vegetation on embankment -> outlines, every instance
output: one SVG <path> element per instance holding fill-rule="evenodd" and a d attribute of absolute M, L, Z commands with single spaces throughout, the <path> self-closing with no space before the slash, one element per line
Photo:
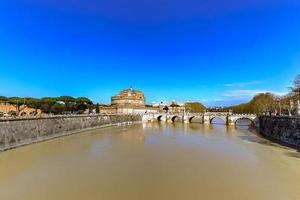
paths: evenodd
<path fill-rule="evenodd" d="M 300 74 L 298 75 L 297 75 L 295 79 L 292 87 L 290 87 L 290 91 L 288 94 L 281 96 L 276 95 L 271 93 L 262 93 L 258 94 L 254 97 L 252 99 L 250 102 L 234 106 L 231 106 L 223 108 L 225 110 L 231 110 L 235 113 L 254 113 L 258 115 L 295 115 L 296 113 L 297 102 L 300 98 Z"/>
<path fill-rule="evenodd" d="M 57 114 L 63 114 L 78 113 L 78 114 L 82 113 L 86 110 L 90 111 L 94 109 L 96 113 L 99 113 L 99 106 L 98 104 L 94 104 L 90 99 L 85 97 L 81 97 L 75 98 L 70 96 L 50 97 L 39 98 L 25 97 L 24 98 L 20 97 L 10 97 L 0 96 L 0 102 L 6 102 L 14 106 L 15 106 L 16 113 L 9 113 L 12 115 L 16 115 L 18 116 L 21 111 L 26 107 L 32 108 L 36 110 L 37 114 L 37 110 L 41 110 L 42 113 L 50 114 L 48 113 Z M 34 115 L 34 113 L 31 114 Z"/>

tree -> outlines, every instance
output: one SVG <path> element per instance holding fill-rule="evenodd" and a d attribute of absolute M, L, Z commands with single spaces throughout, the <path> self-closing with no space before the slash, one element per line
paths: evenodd
<path fill-rule="evenodd" d="M 257 95 L 250 101 L 251 106 L 251 110 L 255 113 L 259 115 L 264 114 L 270 114 L 274 112 L 275 112 L 276 108 L 276 102 L 274 99 L 274 95 L 270 93 L 261 93 Z"/>
<path fill-rule="evenodd" d="M 168 106 L 164 106 L 163 110 L 167 113 L 169 110 Z"/>
<path fill-rule="evenodd" d="M 8 101 L 8 98 L 4 96 L 0 96 L 0 102 L 4 102 Z"/>
<path fill-rule="evenodd" d="M 79 97 L 77 98 L 76 98 L 75 102 L 78 104 L 87 104 L 92 105 L 93 103 L 89 98 L 83 97 Z"/>
<path fill-rule="evenodd" d="M 273 95 L 274 102 L 273 107 L 274 110 L 275 108 L 275 115 L 279 114 L 280 116 L 282 113 L 282 106 L 283 100 L 282 102 L 282 97 L 278 95 Z"/>
<path fill-rule="evenodd" d="M 77 111 L 83 111 L 87 109 L 89 109 L 89 113 L 91 111 L 93 103 L 91 100 L 85 97 L 80 97 L 75 100 L 76 103 L 76 107 L 75 105 Z"/>
<path fill-rule="evenodd" d="M 294 90 L 297 90 L 298 93 L 300 90 L 300 74 L 298 74 L 295 78 L 293 84 L 293 85 Z"/>
<path fill-rule="evenodd" d="M 300 107 L 299 103 L 300 97 L 300 74 L 298 74 L 295 78 L 293 84 L 292 91 L 295 92 L 296 102 L 296 115 L 300 115 L 300 109 L 299 111 Z"/>
<path fill-rule="evenodd" d="M 24 98 L 14 97 L 10 97 L 12 98 L 8 98 L 8 102 L 14 106 L 15 106 L 16 110 L 16 115 L 19 116 L 19 115 L 22 110 L 23 108 L 24 110 L 25 104 L 25 100 Z M 20 106 L 24 105 L 23 106 L 23 107 Z"/>
<path fill-rule="evenodd" d="M 282 97 L 282 101 L 281 99 L 283 111 L 284 112 L 290 116 L 292 115 L 292 112 L 294 108 L 294 98 L 295 94 L 293 92 L 289 92 L 289 93 Z"/>
<path fill-rule="evenodd" d="M 170 106 L 173 113 L 174 112 L 176 113 L 179 112 L 178 107 L 180 107 L 176 102 L 172 102 Z"/>
<path fill-rule="evenodd" d="M 41 100 L 41 107 L 40 107 L 42 111 L 42 112 L 47 113 L 51 113 L 51 107 L 57 102 L 55 98 L 47 97 L 43 98 Z"/>
<path fill-rule="evenodd" d="M 28 97 L 30 98 L 26 98 L 26 100 L 25 100 L 28 107 L 35 109 L 35 113 L 37 113 L 37 110 L 40 109 L 42 103 L 40 99 L 34 98 Z"/>
<path fill-rule="evenodd" d="M 65 108 L 66 112 L 70 111 L 68 112 L 72 111 L 71 108 L 72 108 L 71 105 L 72 104 L 76 102 L 75 100 L 76 99 L 70 96 L 61 96 L 55 99 L 58 101 L 60 101 L 64 102 L 65 106 Z"/>
<path fill-rule="evenodd" d="M 55 103 L 51 108 L 51 113 L 56 114 L 63 114 L 65 111 L 65 105 L 59 103 Z"/>
<path fill-rule="evenodd" d="M 186 104 L 184 105 L 187 112 L 196 113 L 200 113 L 204 112 L 205 108 L 206 109 L 204 105 L 199 102 L 186 102 L 188 103 L 184 103 Z"/>
<path fill-rule="evenodd" d="M 97 102 L 97 104 L 95 104 L 95 110 L 98 115 L 100 112 L 100 106 Z"/>

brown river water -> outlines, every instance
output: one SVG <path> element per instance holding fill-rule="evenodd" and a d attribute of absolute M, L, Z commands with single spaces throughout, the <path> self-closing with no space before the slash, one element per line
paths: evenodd
<path fill-rule="evenodd" d="M 200 199 L 215 200 L 300 200 L 300 153 L 295 150 L 275 144 L 264 139 L 251 132 L 244 126 L 237 128 L 229 127 L 222 125 L 182 124 L 148 123 L 99 129 L 35 144 L 0 153 L 0 200 L 122 200 L 196 200 Z"/>

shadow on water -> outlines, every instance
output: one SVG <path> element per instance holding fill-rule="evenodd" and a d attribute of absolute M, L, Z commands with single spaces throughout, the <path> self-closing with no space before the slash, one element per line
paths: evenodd
<path fill-rule="evenodd" d="M 285 152 L 284 154 L 290 157 L 299 158 L 300 160 L 300 150 L 295 151 L 297 152 Z"/>
<path fill-rule="evenodd" d="M 237 136 L 241 139 L 245 141 L 259 144 L 263 145 L 268 146 L 279 148 L 285 150 L 289 150 L 283 153 L 289 157 L 300 158 L 300 150 L 297 150 L 292 152 L 290 146 L 286 146 L 286 145 L 281 143 L 278 141 L 276 142 L 268 139 L 261 135 L 253 125 L 254 124 L 248 124 L 243 122 L 245 121 L 242 121 L 237 124 L 236 123 L 236 128 L 242 130 L 246 130 L 250 131 L 253 135 L 249 135 L 247 134 L 243 136 Z"/>
<path fill-rule="evenodd" d="M 238 129 L 244 132 L 246 134 L 242 136 L 236 136 L 239 138 L 245 141 L 259 144 L 267 146 L 277 147 L 278 148 L 284 149 L 286 150 L 291 148 L 287 147 L 286 147 L 279 144 L 273 142 L 269 140 L 264 138 L 257 130 L 253 125 L 253 124 L 250 120 L 246 119 L 241 119 L 236 122 L 236 129 Z M 243 131 L 248 131 L 252 133 L 251 135 L 247 134 L 248 133 Z"/>
<path fill-rule="evenodd" d="M 272 142 L 270 141 L 255 135 L 251 136 L 253 135 L 246 135 L 244 136 L 237 136 L 241 139 L 245 141 L 251 142 L 259 144 L 264 145 L 275 147 L 281 148 L 284 149 L 290 149 L 290 148 L 283 146 L 280 145 Z"/>

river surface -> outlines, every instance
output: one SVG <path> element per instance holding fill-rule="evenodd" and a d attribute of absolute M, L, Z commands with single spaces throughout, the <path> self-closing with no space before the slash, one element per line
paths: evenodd
<path fill-rule="evenodd" d="M 216 200 L 300 200 L 300 153 L 295 150 L 275 144 L 264 139 L 251 132 L 244 126 L 237 128 L 232 128 L 222 125 L 182 124 L 148 123 L 99 129 L 35 144 L 0 153 L 0 200 L 131 200 L 195 200 L 199 199 Z"/>

